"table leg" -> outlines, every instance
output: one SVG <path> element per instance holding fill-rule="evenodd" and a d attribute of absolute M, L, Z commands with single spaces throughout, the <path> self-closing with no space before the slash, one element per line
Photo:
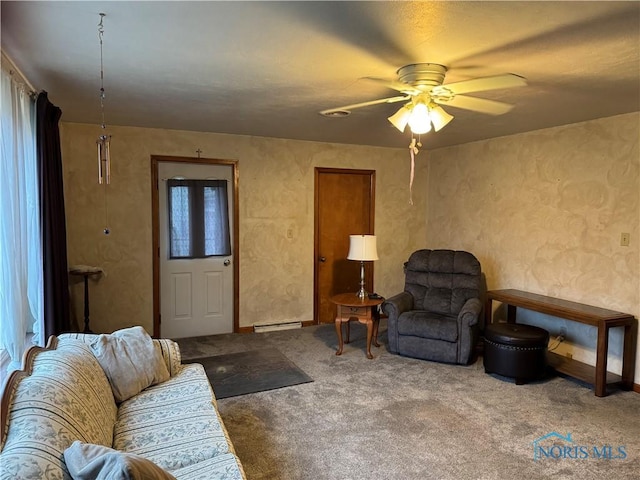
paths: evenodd
<path fill-rule="evenodd" d="M 487 299 L 485 303 L 485 326 L 490 325 L 492 322 L 492 299 Z"/>
<path fill-rule="evenodd" d="M 623 358 L 621 386 L 624 390 L 632 390 L 633 386 L 635 370 L 635 363 L 637 343 L 637 321 L 633 319 L 631 325 L 624 325 L 624 338 L 622 360 Z"/>
<path fill-rule="evenodd" d="M 338 338 L 338 348 L 336 352 L 338 356 L 342 354 L 343 347 L 342 330 L 342 324 L 341 319 L 340 317 L 336 317 L 335 324 L 336 331 Z"/>
<path fill-rule="evenodd" d="M 92 333 L 89 326 L 90 321 L 89 314 L 89 295 L 88 280 L 88 276 L 86 273 L 84 276 L 84 328 L 83 333 Z"/>
<path fill-rule="evenodd" d="M 352 319 L 349 319 L 346 323 L 346 336 L 345 343 L 350 343 L 350 320 Z"/>
<path fill-rule="evenodd" d="M 367 346 L 366 344 L 367 358 L 369 359 L 373 359 L 373 355 L 371 353 L 371 343 L 373 335 L 373 320 L 369 318 L 366 322 L 367 330 Z"/>
<path fill-rule="evenodd" d="M 599 397 L 603 397 L 607 394 L 606 392 L 607 388 L 606 384 L 607 366 L 608 342 L 609 332 L 609 328 L 601 322 L 598 328 L 598 332 L 596 356 L 595 388 L 595 395 Z"/>
<path fill-rule="evenodd" d="M 380 345 L 377 340 L 378 335 L 379 325 L 380 316 L 377 307 L 371 307 L 375 310 L 373 312 L 373 343 L 376 347 L 380 347 Z"/>
<path fill-rule="evenodd" d="M 517 307 L 513 305 L 507 305 L 507 323 L 515 323 L 516 321 L 516 315 Z"/>

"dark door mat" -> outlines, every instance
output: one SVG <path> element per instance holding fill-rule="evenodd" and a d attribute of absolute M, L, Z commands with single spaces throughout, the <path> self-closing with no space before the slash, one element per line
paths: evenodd
<path fill-rule="evenodd" d="M 201 363 L 204 367 L 217 399 L 225 398 L 281 388 L 314 381 L 307 374 L 300 369 L 277 349 L 273 348 L 262 349 L 186 360 L 185 363 Z"/>

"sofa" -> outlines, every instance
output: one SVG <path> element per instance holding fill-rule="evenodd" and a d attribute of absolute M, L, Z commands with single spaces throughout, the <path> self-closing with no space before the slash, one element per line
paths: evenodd
<path fill-rule="evenodd" d="M 65 334 L 51 337 L 46 348 L 33 347 L 25 354 L 22 371 L 13 372 L 6 380 L 2 394 L 2 438 L 0 446 L 0 479 L 43 479 L 58 480 L 94 478 L 164 478 L 212 480 L 216 479 L 233 480 L 246 478 L 218 411 L 215 397 L 203 367 L 198 364 L 182 364 L 178 344 L 168 339 L 148 339 L 152 355 L 165 377 L 124 400 L 119 401 L 101 356 L 96 357 L 96 346 L 101 338 L 107 345 L 110 335 Z M 147 467 L 151 468 L 146 475 L 134 475 Z M 124 474 L 114 475 L 114 465 L 121 469 Z M 132 373 L 148 359 L 129 368 Z"/>

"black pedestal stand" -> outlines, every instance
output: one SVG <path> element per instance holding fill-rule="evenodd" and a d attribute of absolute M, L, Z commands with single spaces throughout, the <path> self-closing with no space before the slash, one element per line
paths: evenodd
<path fill-rule="evenodd" d="M 97 275 L 102 273 L 102 269 L 97 267 L 81 266 L 75 266 L 71 268 L 69 273 L 72 275 L 83 276 L 84 286 L 84 328 L 83 333 L 93 333 L 89 326 L 90 321 L 89 312 L 89 293 L 88 280 L 90 276 Z"/>

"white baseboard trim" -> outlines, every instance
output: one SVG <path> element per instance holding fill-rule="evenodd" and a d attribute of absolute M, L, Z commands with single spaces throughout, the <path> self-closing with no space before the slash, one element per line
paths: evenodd
<path fill-rule="evenodd" d="M 255 333 L 260 333 L 292 329 L 302 328 L 302 322 L 298 321 L 290 321 L 286 322 L 281 322 L 277 323 L 273 322 L 267 322 L 257 323 L 253 325 L 253 329 Z"/>

